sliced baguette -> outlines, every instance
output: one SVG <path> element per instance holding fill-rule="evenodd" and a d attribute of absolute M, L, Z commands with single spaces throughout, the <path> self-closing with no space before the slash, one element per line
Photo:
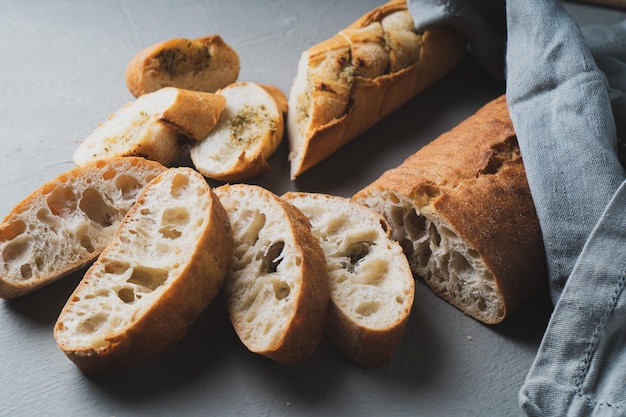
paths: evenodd
<path fill-rule="evenodd" d="M 323 335 L 329 300 L 329 289 L 328 274 L 324 254 L 317 239 L 311 234 L 310 223 L 298 209 L 265 189 L 254 185 L 239 184 L 217 187 L 216 192 L 229 215 L 234 235 L 234 251 L 232 267 L 224 283 L 224 296 L 234 329 L 245 346 L 251 351 L 282 363 L 291 364 L 302 362 L 311 356 Z"/>
<path fill-rule="evenodd" d="M 240 62 L 237 52 L 227 44 L 223 40 L 218 34 L 194 39 L 178 38 L 155 44 L 146 48 L 135 55 L 128 64 L 126 71 L 126 81 L 129 91 L 136 97 L 159 90 L 164 87 L 175 87 L 185 89 L 212 93 L 236 81 L 240 70 Z"/>
<path fill-rule="evenodd" d="M 75 364 L 86 374 L 120 371 L 152 358 L 183 337 L 192 321 L 207 307 L 220 290 L 232 257 L 232 238 L 227 214 L 202 176 L 191 168 L 173 168 L 166 171 L 149 183 L 118 229 L 113 239 L 89 270 L 64 307 L 54 328 L 54 335 L 58 345 Z"/>
<path fill-rule="evenodd" d="M 80 144 L 73 156 L 74 163 L 81 165 L 100 159 L 119 156 L 142 156 L 167 166 L 187 147 L 188 142 L 203 139 L 216 124 L 225 105 L 225 98 L 219 95 L 167 87 L 149 94 L 143 95 L 113 114 Z"/>
<path fill-rule="evenodd" d="M 136 157 L 102 160 L 69 170 L 37 189 L 13 208 L 0 225 L 0 252 L 2 259 L 0 266 L 0 297 L 7 299 L 21 296 L 51 283 L 92 262 L 109 242 L 118 226 L 146 184 L 166 168 L 155 162 Z"/>
<path fill-rule="evenodd" d="M 289 192 L 282 197 L 300 209 L 310 219 L 313 233 L 319 240 L 324 251 L 329 272 L 331 301 L 326 331 L 331 341 L 350 362 L 362 367 L 379 367 L 389 360 L 397 349 L 403 337 L 414 299 L 414 278 L 406 257 L 400 245 L 390 238 L 390 229 L 386 221 L 376 212 L 350 199 L 322 194 Z"/>
<path fill-rule="evenodd" d="M 226 100 L 226 106 L 217 124 L 206 137 L 192 146 L 190 150 L 190 155 L 195 168 L 206 177 L 222 181 L 242 181 L 258 175 L 270 169 L 267 159 L 273 154 L 280 144 L 283 136 L 284 128 L 283 114 L 287 112 L 287 100 L 283 93 L 275 87 L 262 85 L 250 82 L 238 82 L 218 91 Z"/>
<path fill-rule="evenodd" d="M 470 316 L 489 324 L 499 323 L 536 292 L 541 282 L 546 280 L 546 263 L 541 232 L 512 123 L 509 117 L 505 97 L 501 96 L 486 105 L 476 113 L 411 156 L 398 167 L 390 170 L 355 195 L 355 199 L 382 214 L 392 226 L 394 238 L 401 243 L 415 273 L 421 276 L 434 292 Z"/>
<path fill-rule="evenodd" d="M 333 37 L 314 46 L 302 54 L 289 96 L 288 133 L 290 146 L 291 178 L 295 178 L 327 157 L 385 117 L 423 90 L 436 82 L 457 65 L 466 49 L 463 40 L 457 33 L 450 30 L 429 30 L 423 33 L 416 32 L 405 0 L 393 0 L 365 15 Z"/>

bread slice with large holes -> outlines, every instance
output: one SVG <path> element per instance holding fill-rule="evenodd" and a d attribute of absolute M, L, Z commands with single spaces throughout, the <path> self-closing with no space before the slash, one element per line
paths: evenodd
<path fill-rule="evenodd" d="M 410 314 L 414 297 L 414 278 L 406 257 L 399 243 L 390 238 L 390 229 L 386 221 L 378 213 L 348 198 L 313 193 L 289 192 L 282 197 L 297 207 L 307 216 L 312 225 L 313 234 L 318 238 L 326 257 L 330 282 L 330 306 L 326 332 L 333 343 L 348 361 L 364 367 L 378 367 L 388 361 L 401 343 Z"/>
<path fill-rule="evenodd" d="M 147 183 L 165 170 L 161 164 L 141 158 L 130 157 L 103 160 L 73 168 L 41 186 L 14 207 L 6 216 L 0 225 L 0 252 L 2 259 L 0 266 L 0 297 L 8 299 L 17 297 L 39 289 L 87 265 L 94 260 L 111 239 L 116 229 Z"/>
<path fill-rule="evenodd" d="M 204 138 L 215 125 L 225 105 L 225 98 L 215 94 L 168 87 L 143 95 L 132 102 L 128 103 L 102 123 L 87 137 L 83 140 L 73 154 L 73 161 L 79 166 L 95 160 L 117 156 L 141 156 L 158 162 L 167 166 L 185 150 L 192 142 Z"/>
<path fill-rule="evenodd" d="M 242 181 L 261 174 L 269 170 L 270 166 L 267 161 L 281 143 L 284 130 L 283 114 L 287 112 L 287 99 L 277 87 L 248 82 L 238 82 L 218 91 L 226 100 L 226 106 L 217 124 L 206 137 L 192 146 L 190 150 L 191 159 L 196 169 L 207 177 L 221 181 Z"/>
<path fill-rule="evenodd" d="M 392 226 L 393 236 L 404 248 L 413 270 L 440 296 L 470 316 L 489 324 L 499 323 L 535 294 L 546 279 L 547 271 L 542 236 L 514 130 L 507 108 L 506 99 L 502 96 L 487 104 L 473 115 L 408 158 L 399 166 L 390 170 L 355 195 L 355 199 L 382 214 Z"/>
<path fill-rule="evenodd" d="M 127 215 L 111 241 L 88 271 L 62 310 L 54 328 L 54 335 L 58 345 L 85 375 L 123 370 L 150 359 L 174 344 L 185 335 L 189 326 L 218 294 L 231 261 L 232 251 L 232 236 L 227 214 L 203 177 L 191 168 L 173 168 L 164 172 L 148 184 L 136 203 Z"/>
<path fill-rule="evenodd" d="M 312 355 L 323 335 L 329 300 L 329 289 L 328 274 L 324 254 L 317 239 L 312 235 L 309 221 L 297 208 L 265 189 L 255 185 L 238 184 L 216 187 L 216 192 L 228 213 L 232 226 L 234 240 L 233 263 L 224 284 L 224 297 L 234 329 L 243 343 L 250 351 L 282 363 L 293 364 L 302 362 Z"/>
<path fill-rule="evenodd" d="M 129 91 L 136 97 L 167 87 L 174 87 L 197 91 L 214 92 L 236 81 L 240 70 L 240 62 L 237 52 L 231 47 L 217 34 L 194 39 L 179 38 L 157 43 L 146 48 L 136 54 L 129 63 L 126 70 L 126 81 Z"/>

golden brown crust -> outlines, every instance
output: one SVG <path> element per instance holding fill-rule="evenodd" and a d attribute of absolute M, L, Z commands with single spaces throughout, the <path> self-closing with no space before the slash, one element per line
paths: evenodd
<path fill-rule="evenodd" d="M 218 94 L 179 89 L 176 100 L 161 116 L 160 121 L 171 127 L 179 133 L 186 137 L 197 141 L 205 138 L 217 123 L 221 114 L 225 107 L 226 101 L 224 97 Z"/>

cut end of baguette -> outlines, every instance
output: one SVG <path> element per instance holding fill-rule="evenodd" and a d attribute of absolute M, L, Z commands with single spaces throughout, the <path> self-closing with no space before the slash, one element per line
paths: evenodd
<path fill-rule="evenodd" d="M 182 337 L 191 323 L 208 305 L 218 293 L 229 265 L 232 252 L 232 239 L 226 213 L 202 176 L 190 168 L 177 168 L 166 171 L 148 184 L 137 203 L 120 226 L 113 239 L 87 273 L 63 309 L 56 323 L 54 334 L 58 345 L 81 370 L 88 374 L 116 371 L 151 358 Z"/>
<path fill-rule="evenodd" d="M 284 128 L 283 113 L 286 109 L 286 98 L 277 88 L 249 82 L 238 82 L 221 90 L 217 93 L 225 98 L 226 105 L 217 124 L 207 136 L 190 148 L 190 155 L 195 168 L 207 177 L 221 181 L 241 181 L 258 175 L 270 169 L 267 159 L 273 154 L 280 144 L 283 136 Z"/>
<path fill-rule="evenodd" d="M 390 239 L 388 223 L 377 213 L 351 199 L 320 194 L 289 192 L 283 197 L 302 211 L 311 222 L 313 234 L 318 238 L 325 254 L 329 272 L 331 296 L 327 332 L 332 342 L 350 362 L 363 367 L 377 367 L 388 361 L 400 344 L 410 313 L 414 296 L 414 279 L 406 257 L 399 243 Z"/>
<path fill-rule="evenodd" d="M 162 165 L 145 159 L 132 157 L 103 160 L 72 169 L 42 186 L 21 202 L 8 214 L 0 225 L 0 298 L 13 298 L 33 291 L 58 279 L 92 262 L 108 243 L 125 215 L 135 202 L 145 185 L 165 169 Z"/>
<path fill-rule="evenodd" d="M 234 244 L 233 264 L 224 284 L 225 298 L 233 326 L 244 345 L 251 351 L 282 363 L 299 363 L 311 356 L 323 335 L 329 299 L 329 284 L 324 254 L 316 238 L 311 234 L 309 222 L 299 210 L 267 190 L 257 186 L 238 184 L 219 187 L 215 190 L 228 213 L 233 226 Z"/>
<path fill-rule="evenodd" d="M 240 63 L 238 55 L 234 49 L 224 42 L 220 35 L 212 35 L 200 38 L 194 39 L 179 38 L 155 44 L 139 52 L 131 59 L 126 70 L 126 82 L 130 92 L 136 97 L 153 92 L 165 87 L 172 87 L 212 93 L 236 81 L 240 70 Z"/>
<path fill-rule="evenodd" d="M 200 139 L 208 134 L 217 122 L 225 104 L 225 99 L 218 95 L 167 87 L 149 94 L 145 94 L 113 114 L 80 144 L 73 156 L 74 162 L 79 166 L 103 158 L 130 156 L 141 156 L 158 162 L 167 166 L 185 149 L 187 141 Z"/>

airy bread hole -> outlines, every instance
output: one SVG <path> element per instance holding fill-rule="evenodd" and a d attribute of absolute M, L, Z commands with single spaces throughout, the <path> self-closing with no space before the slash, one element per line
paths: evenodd
<path fill-rule="evenodd" d="M 274 293 L 277 300 L 281 300 L 286 298 L 289 296 L 291 288 L 290 287 L 288 283 L 284 281 L 277 281 L 273 283 Z"/>
<path fill-rule="evenodd" d="M 25 264 L 20 267 L 20 273 L 23 279 L 28 279 L 32 277 L 32 267 L 29 265 L 31 264 Z"/>
<path fill-rule="evenodd" d="M 368 301 L 370 302 L 365 302 L 360 304 L 355 310 L 356 313 L 366 317 L 376 313 L 380 308 L 380 303 L 376 301 Z"/>
<path fill-rule="evenodd" d="M 152 268 L 144 266 L 137 266 L 133 268 L 131 276 L 127 281 L 128 282 L 145 288 L 151 291 L 153 291 L 165 283 L 169 275 L 167 270 L 160 268 Z"/>
<path fill-rule="evenodd" d="M 466 258 L 460 253 L 456 251 L 450 253 L 449 268 L 450 272 L 463 277 L 468 276 L 474 273 L 474 270 Z"/>
<path fill-rule="evenodd" d="M 129 263 L 119 261 L 111 260 L 104 260 L 104 271 L 106 274 L 119 275 L 123 275 L 130 267 Z"/>
<path fill-rule="evenodd" d="M 131 303 L 135 301 L 135 293 L 133 288 L 127 287 L 125 287 L 118 290 L 117 294 L 120 299 L 121 300 L 125 303 L 127 304 Z"/>
<path fill-rule="evenodd" d="M 406 235 L 411 239 L 414 239 L 423 235 L 426 230 L 426 219 L 424 216 L 420 215 L 414 210 L 408 210 L 403 220 Z"/>
<path fill-rule="evenodd" d="M 111 226 L 114 222 L 116 217 L 116 213 L 115 208 L 107 204 L 98 190 L 91 188 L 84 189 L 84 191 L 80 200 L 79 207 L 86 215 L 89 219 L 103 227 Z"/>
<path fill-rule="evenodd" d="M 356 266 L 364 257 L 368 255 L 372 242 L 355 242 L 350 245 L 344 256 L 348 257 L 349 263 L 345 264 L 344 266 L 348 271 L 353 272 Z"/>
<path fill-rule="evenodd" d="M 179 238 L 182 234 L 181 229 L 190 222 L 191 217 L 189 211 L 183 207 L 166 208 L 162 214 L 161 221 L 162 225 L 159 229 L 159 233 L 165 238 L 170 239 L 174 239 Z"/>
<path fill-rule="evenodd" d="M 73 191 L 72 187 L 68 186 L 56 186 L 50 193 L 47 198 L 46 202 L 52 214 L 61 217 L 65 217 L 76 210 L 77 204 L 77 198 Z"/>
<path fill-rule="evenodd" d="M 21 237 L 13 240 L 6 245 L 2 251 L 2 258 L 5 263 L 10 263 L 15 261 L 26 255 L 30 247 L 31 242 L 28 237 Z"/>
<path fill-rule="evenodd" d="M 282 253 L 285 246 L 284 241 L 279 241 L 270 245 L 262 259 L 261 268 L 261 274 L 268 274 L 277 272 L 279 266 L 282 261 Z"/>
<path fill-rule="evenodd" d="M 123 199 L 127 200 L 134 199 L 143 188 L 142 184 L 140 183 L 138 179 L 130 175 L 121 174 L 115 179 L 114 184 L 120 191 Z"/>
<path fill-rule="evenodd" d="M 189 186 L 189 178 L 185 175 L 178 173 L 174 176 L 171 182 L 171 187 L 170 192 L 171 196 L 175 199 L 179 199 L 184 196 L 186 191 Z"/>
<path fill-rule="evenodd" d="M 107 321 L 108 317 L 105 313 L 98 313 L 89 317 L 81 322 L 76 328 L 79 333 L 88 334 L 96 332 L 103 324 Z"/>
<path fill-rule="evenodd" d="M 25 222 L 21 220 L 17 220 L 0 228 L 0 242 L 4 241 L 8 241 L 12 240 L 26 231 L 26 227 L 27 227 Z"/>
<path fill-rule="evenodd" d="M 96 250 L 95 249 L 91 237 L 89 233 L 89 227 L 85 225 L 85 226 L 79 228 L 76 233 L 76 237 L 79 243 L 87 252 L 92 253 Z"/>

